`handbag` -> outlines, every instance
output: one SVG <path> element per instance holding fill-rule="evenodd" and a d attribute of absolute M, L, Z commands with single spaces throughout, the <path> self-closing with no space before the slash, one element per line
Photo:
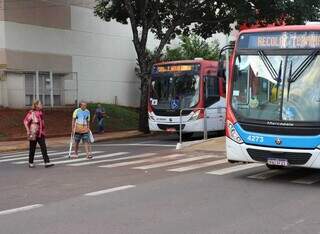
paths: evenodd
<path fill-rule="evenodd" d="M 90 143 L 94 143 L 94 138 L 91 130 L 90 129 L 89 134 Z"/>
<path fill-rule="evenodd" d="M 39 124 L 36 120 L 34 112 L 32 112 L 32 115 L 30 127 L 30 134 L 28 136 L 28 140 L 31 141 L 35 141 L 39 132 Z"/>

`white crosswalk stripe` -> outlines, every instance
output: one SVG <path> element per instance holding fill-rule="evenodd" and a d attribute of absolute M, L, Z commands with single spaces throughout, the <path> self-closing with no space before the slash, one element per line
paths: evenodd
<path fill-rule="evenodd" d="M 5 162 L 11 162 L 15 161 L 24 160 L 28 159 L 30 157 L 15 157 L 17 158 L 12 158 L 2 159 L 1 158 L 0 163 Z M 56 156 L 65 154 L 69 151 L 64 151 L 66 152 L 61 152 L 53 153 L 49 154 L 49 158 L 51 156 Z M 41 154 L 37 154 L 35 157 L 35 159 L 38 158 L 42 158 L 42 155 Z"/>
<path fill-rule="evenodd" d="M 0 159 L 16 158 L 29 156 L 29 152 L 27 152 L 23 154 L 14 154 L 7 156 L 1 156 L 0 154 Z M 35 156 L 37 156 L 41 155 L 41 152 L 37 152 L 36 151 Z M 48 151 L 48 154 L 55 153 L 58 151 Z"/>
<path fill-rule="evenodd" d="M 148 162 L 156 162 L 165 160 L 170 159 L 172 159 L 184 156 L 184 154 L 174 154 L 172 155 L 166 156 L 162 156 L 146 159 L 140 160 L 136 160 L 127 162 L 123 162 L 107 165 L 103 165 L 98 167 L 105 168 L 113 168 L 120 167 L 137 164 Z M 154 153 L 153 155 L 155 155 Z M 129 156 L 128 158 L 130 158 Z"/>
<path fill-rule="evenodd" d="M 73 164 L 68 164 L 68 166 L 72 166 L 77 167 L 91 165 L 102 163 L 109 162 L 117 161 L 127 159 L 132 157 L 133 156 L 129 156 L 127 157 L 123 157 L 111 159 L 97 160 L 86 162 L 75 163 Z M 114 155 L 115 156 L 120 156 L 129 154 L 130 153 L 126 152 L 125 153 Z M 147 157 L 149 156 L 148 154 L 144 154 L 143 157 Z M 151 156 L 154 155 L 153 153 Z"/>
<path fill-rule="evenodd" d="M 66 157 L 65 156 L 61 157 L 56 157 L 54 158 L 50 157 L 50 155 L 49 156 L 51 162 L 59 161 L 58 160 L 66 159 Z M 27 161 L 17 161 L 19 162 L 14 162 L 11 164 L 15 164 L 19 165 L 22 164 L 26 164 L 29 162 Z M 37 160 L 34 160 L 34 163 L 38 163 L 43 161 L 42 156 L 37 157 L 41 159 Z M 91 155 L 99 154 L 97 153 L 102 153 L 102 151 L 95 151 L 91 153 L 93 154 Z M 78 156 L 84 156 L 87 154 L 85 153 L 82 153 L 78 154 Z M 51 155 L 52 156 L 52 153 Z"/>
<path fill-rule="evenodd" d="M 77 162 L 87 161 L 89 159 L 85 158 L 79 158 L 77 159 L 71 159 L 60 161 L 55 162 L 56 165 L 61 164 L 65 164 Z M 119 153 L 114 153 L 102 155 L 96 156 L 91 160 L 98 159 L 107 158 L 116 156 L 130 153 L 128 152 L 117 152 Z M 100 151 L 95 151 L 97 152 L 92 152 L 92 154 L 95 153 L 103 153 Z M 39 165 L 44 165 L 43 163 Z"/>
<path fill-rule="evenodd" d="M 320 181 L 320 175 L 318 172 L 317 174 L 313 174 L 302 178 L 291 181 L 293 183 L 301 184 L 310 185 Z"/>
<path fill-rule="evenodd" d="M 14 152 L 1 153 L 0 156 L 1 157 L 9 156 L 16 155 L 21 155 L 28 154 L 28 151 L 22 151 L 16 152 L 12 151 Z"/>
<path fill-rule="evenodd" d="M 286 173 L 288 171 L 282 170 L 270 170 L 266 171 L 256 174 L 249 176 L 248 177 L 248 178 L 253 179 L 265 180 L 271 178 L 275 176 L 281 175 Z"/>
<path fill-rule="evenodd" d="M 176 147 L 176 144 L 172 145 L 168 144 L 148 144 L 134 143 L 130 144 L 131 143 L 127 144 L 97 144 L 96 146 L 110 147 L 119 146 L 129 146 L 146 147 L 166 147 L 171 148 Z"/>
<path fill-rule="evenodd" d="M 247 164 L 235 166 L 227 168 L 217 170 L 213 171 L 207 172 L 207 174 L 218 175 L 224 175 L 241 171 L 257 167 L 259 167 L 263 166 L 263 164 L 257 163 L 249 163 L 251 164 Z"/>
<path fill-rule="evenodd" d="M 12 158 L 25 157 L 29 155 L 29 153 L 28 152 L 21 154 L 17 154 L 6 156 L 0 156 L 0 159 L 7 159 Z M 47 151 L 48 154 L 55 153 L 58 151 Z M 41 156 L 41 152 L 38 152 L 34 155 L 37 156 Z"/>
<path fill-rule="evenodd" d="M 199 156 L 195 157 L 187 158 L 184 159 L 167 162 L 151 164 L 149 165 L 137 167 L 132 168 L 135 169 L 146 170 L 148 169 L 159 168 L 173 165 L 177 165 L 178 164 L 191 162 L 200 160 L 212 158 L 214 158 L 217 156 L 209 155 L 202 155 L 204 156 Z"/>
<path fill-rule="evenodd" d="M 224 159 L 220 160 L 212 161 L 208 162 L 200 163 L 188 166 L 176 168 L 170 169 L 166 171 L 178 172 L 182 172 L 194 170 L 208 167 L 213 166 L 214 166 L 227 163 L 228 161 L 227 159 Z"/>

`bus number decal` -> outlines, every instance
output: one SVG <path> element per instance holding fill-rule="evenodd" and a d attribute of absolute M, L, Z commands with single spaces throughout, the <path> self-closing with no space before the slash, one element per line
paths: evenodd
<path fill-rule="evenodd" d="M 249 135 L 247 138 L 249 141 L 257 143 L 263 143 L 264 142 L 264 138 L 260 136 L 257 136 Z"/>

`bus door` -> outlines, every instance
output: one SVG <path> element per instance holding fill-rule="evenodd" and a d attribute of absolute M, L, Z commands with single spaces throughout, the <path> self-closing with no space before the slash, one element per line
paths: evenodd
<path fill-rule="evenodd" d="M 207 125 L 208 131 L 213 131 L 220 130 L 224 129 L 224 110 L 220 108 L 221 97 L 220 94 L 220 89 L 219 80 L 217 76 L 215 76 L 209 75 L 205 77 L 205 104 L 207 119 Z"/>

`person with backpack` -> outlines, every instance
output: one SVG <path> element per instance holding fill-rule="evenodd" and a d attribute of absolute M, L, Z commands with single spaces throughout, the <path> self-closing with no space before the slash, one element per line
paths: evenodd
<path fill-rule="evenodd" d="M 34 163 L 34 159 L 36 148 L 37 142 L 40 146 L 40 147 L 44 161 L 45 168 L 49 168 L 55 165 L 51 163 L 48 155 L 47 150 L 45 139 L 45 126 L 43 114 L 42 108 L 43 110 L 42 103 L 38 100 L 33 102 L 32 107 L 32 108 L 26 115 L 23 122 L 26 130 L 27 132 L 27 137 L 29 141 L 29 165 L 30 169 L 35 167 Z"/>
<path fill-rule="evenodd" d="M 98 131 L 96 132 L 101 133 L 105 132 L 104 131 L 104 119 L 106 114 L 105 109 L 100 105 L 102 104 L 98 104 L 96 109 L 95 112 L 93 119 L 93 122 L 97 121 L 97 125 L 98 129 L 97 129 Z"/>
<path fill-rule="evenodd" d="M 87 159 L 92 159 L 92 155 L 90 155 L 89 147 L 90 141 L 90 112 L 87 108 L 87 104 L 85 102 L 81 102 L 80 104 L 80 108 L 76 109 L 73 113 L 72 122 L 72 133 L 74 134 L 75 150 L 75 154 L 71 157 L 74 158 L 78 158 L 78 154 L 79 144 L 81 141 L 84 143 L 86 154 Z"/>

